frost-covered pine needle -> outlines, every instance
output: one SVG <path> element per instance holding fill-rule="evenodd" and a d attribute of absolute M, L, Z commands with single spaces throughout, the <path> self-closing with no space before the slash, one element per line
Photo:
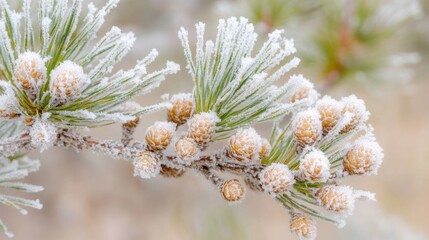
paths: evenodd
<path fill-rule="evenodd" d="M 243 126 L 262 121 L 273 119 L 289 111 L 285 108 L 279 108 L 279 101 L 290 92 L 293 88 L 278 88 L 273 84 L 291 69 L 296 67 L 299 63 L 299 59 L 291 56 L 295 51 L 293 40 L 285 38 L 283 31 L 277 30 L 271 33 L 268 39 L 259 50 L 254 49 L 257 39 L 257 35 L 252 24 L 248 23 L 248 19 L 242 18 L 238 19 L 233 17 L 228 19 L 219 21 L 217 37 L 215 41 L 204 41 L 205 24 L 199 22 L 196 27 L 197 42 L 195 52 L 191 50 L 188 37 L 188 33 L 183 27 L 179 32 L 179 37 L 182 42 L 186 59 L 188 63 L 187 67 L 195 84 L 194 93 L 195 113 L 214 111 L 221 120 L 217 125 L 217 133 L 225 133 Z"/>
<path fill-rule="evenodd" d="M 6 158 L 0 157 L 0 189 L 10 189 L 14 190 L 27 192 L 32 193 L 38 192 L 43 190 L 43 187 L 33 185 L 19 182 L 16 181 L 26 177 L 30 172 L 38 171 L 40 165 L 39 161 L 29 159 L 25 157 L 12 160 Z M 5 195 L 0 192 L 0 203 L 14 208 L 22 214 L 26 215 L 27 211 L 25 207 L 40 209 L 42 208 L 42 204 L 37 200 L 30 200 L 23 198 L 9 195 Z M 13 235 L 7 228 L 0 218 L 0 230 L 3 230 L 7 237 L 13 237 Z"/>
<path fill-rule="evenodd" d="M 258 36 L 246 18 L 232 18 L 219 20 L 217 38 L 213 41 L 204 39 L 205 26 L 202 22 L 196 25 L 196 50 L 191 50 L 187 31 L 182 28 L 179 32 L 190 74 L 194 82 L 193 92 L 161 97 L 167 102 L 144 107 L 132 100 L 136 95 L 148 93 L 162 82 L 166 75 L 175 73 L 180 69 L 177 64 L 169 61 L 164 69 L 151 72 L 146 68 L 157 58 L 158 52 L 153 50 L 129 70 L 116 70 L 115 66 L 127 55 L 135 40 L 134 35 L 114 27 L 104 36 L 94 41 L 107 13 L 117 4 L 118 0 L 110 0 L 99 10 L 91 3 L 86 11 L 82 9 L 82 0 L 42 0 L 38 2 L 37 17 L 31 13 L 31 1 L 25 0 L 21 11 L 13 11 L 5 0 L 0 0 L 0 70 L 6 81 L 0 81 L 0 187 L 31 192 L 42 191 L 41 187 L 15 181 L 38 169 L 39 162 L 23 157 L 31 149 L 45 150 L 51 147 L 71 147 L 78 151 L 89 150 L 118 159 L 130 160 L 134 167 L 134 176 L 147 179 L 159 176 L 180 177 L 188 170 L 194 170 L 211 182 L 227 202 L 237 204 L 245 198 L 245 187 L 238 178 L 224 179 L 221 171 L 243 178 L 250 189 L 265 192 L 281 203 L 291 215 L 291 230 L 302 239 L 314 239 L 316 235 L 315 217 L 343 226 L 347 217 L 352 214 L 356 199 L 374 200 L 373 194 L 340 184 L 342 177 L 374 175 L 382 163 L 384 155 L 374 136 L 372 127 L 367 124 L 369 113 L 364 102 L 353 95 L 337 100 L 325 95 L 321 100 L 312 83 L 301 75 L 291 75 L 285 83 L 277 84 L 289 71 L 298 66 L 300 60 L 292 55 L 296 52 L 293 40 L 285 38 L 282 30 L 273 31 L 259 49 L 254 49 Z M 111 123 L 119 123 L 123 132 L 121 140 L 103 140 L 81 135 L 78 131 Z M 144 140 L 136 142 L 132 136 L 140 121 L 140 115 L 166 109 L 166 121 L 157 122 L 147 129 Z M 25 207 L 42 208 L 38 200 L 29 200 L 0 193 L 0 202 L 13 207 L 25 215 Z M 259 134 L 252 125 L 274 119 L 273 131 L 269 141 Z M 211 143 L 228 138 L 226 145 L 212 152 Z M 8 236 L 12 235 L 0 219 L 0 227 Z"/>
<path fill-rule="evenodd" d="M 88 9 L 83 9 L 81 0 L 38 1 L 38 8 L 32 8 L 35 3 L 28 0 L 24 1 L 22 9 L 17 11 L 12 10 L 6 0 L 1 0 L 0 5 L 2 15 L 0 22 L 0 57 L 1 63 L 0 70 L 7 81 L 13 82 L 13 90 L 17 93 L 15 107 L 21 115 L 35 120 L 45 113 L 51 113 L 48 120 L 64 127 L 80 126 L 91 127 L 117 122 L 125 122 L 137 115 L 145 114 L 151 111 L 159 110 L 159 107 L 147 107 L 144 111 L 124 112 L 118 106 L 125 104 L 137 95 L 147 93 L 160 84 L 167 75 L 176 73 L 180 67 L 176 64 L 168 61 L 165 68 L 152 72 L 147 70 L 148 65 L 155 60 L 158 54 L 155 49 L 146 57 L 141 60 L 131 69 L 114 71 L 114 67 L 122 60 L 131 49 L 135 41 L 134 33 L 125 33 L 115 26 L 103 37 L 96 39 L 108 13 L 118 4 L 119 0 L 109 0 L 102 8 L 98 9 L 93 4 L 89 4 Z M 36 9 L 37 14 L 32 14 L 32 9 Z"/>

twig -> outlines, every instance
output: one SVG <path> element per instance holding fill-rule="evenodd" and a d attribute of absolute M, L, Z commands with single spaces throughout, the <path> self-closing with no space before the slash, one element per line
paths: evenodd
<path fill-rule="evenodd" d="M 198 167 L 194 168 L 203 175 L 204 175 L 206 179 L 212 182 L 215 186 L 220 187 L 225 181 L 225 180 L 221 178 L 212 170 L 207 167 L 203 166 Z"/>
<path fill-rule="evenodd" d="M 0 154 L 7 157 L 20 153 L 34 149 L 34 148 L 31 144 L 31 140 L 30 136 L 28 132 L 25 132 L 20 135 L 15 137 L 5 139 L 5 140 L 0 141 Z"/>
<path fill-rule="evenodd" d="M 128 145 L 132 142 L 133 138 L 133 135 L 140 121 L 140 118 L 137 117 L 135 120 L 131 121 L 128 122 L 122 125 L 122 136 L 121 140 L 122 144 L 127 145 Z"/>
<path fill-rule="evenodd" d="M 54 145 L 62 147 L 71 147 L 78 151 L 86 149 L 91 150 L 95 152 L 102 153 L 116 159 L 130 160 L 137 154 L 139 150 L 131 146 L 127 146 L 119 142 L 111 140 L 100 140 L 89 137 L 82 136 L 74 132 L 68 131 L 64 131 L 59 133 L 57 143 Z"/>
<path fill-rule="evenodd" d="M 256 180 L 259 172 L 264 168 L 264 164 L 245 164 L 228 159 L 223 152 L 212 155 L 206 155 L 202 156 L 190 164 L 181 163 L 176 156 L 163 156 L 161 157 L 166 165 L 177 168 L 184 168 L 193 169 L 201 173 L 209 179 L 211 179 L 213 183 L 218 184 L 220 180 L 219 179 L 215 181 L 211 178 L 215 176 L 212 170 L 225 171 Z M 82 136 L 77 133 L 69 131 L 64 131 L 59 133 L 57 141 L 55 145 L 61 147 L 71 147 L 78 151 L 84 150 L 85 149 L 104 154 L 116 159 L 132 160 L 142 151 L 142 148 L 135 145 L 125 145 L 122 143 L 116 141 L 110 140 L 109 141 L 96 139 L 95 138 Z M 209 174 L 207 171 L 210 172 L 210 177 L 206 174 Z"/>

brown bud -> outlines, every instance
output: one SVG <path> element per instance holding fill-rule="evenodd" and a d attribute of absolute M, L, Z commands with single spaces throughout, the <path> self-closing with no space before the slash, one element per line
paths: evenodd
<path fill-rule="evenodd" d="M 155 124 L 148 128 L 145 139 L 149 147 L 153 150 L 158 151 L 166 149 L 171 142 L 176 130 L 176 125 L 175 123 L 167 122 L 156 122 Z"/>
<path fill-rule="evenodd" d="M 131 120 L 123 124 L 123 126 L 129 128 L 133 128 L 137 127 L 140 122 L 140 118 L 138 117 L 137 117 L 133 120 Z"/>
<path fill-rule="evenodd" d="M 198 144 L 200 145 L 204 145 L 208 143 L 211 139 L 214 134 L 215 134 L 216 124 L 219 120 L 219 119 L 214 112 L 202 112 L 204 113 L 197 114 L 192 117 L 188 122 L 188 137 L 192 139 Z"/>
<path fill-rule="evenodd" d="M 256 161 L 260 159 L 260 154 L 262 147 L 262 139 L 256 131 L 252 127 L 247 129 L 241 129 L 234 135 L 229 139 L 227 149 L 229 156 L 239 161 L 245 162 Z"/>
<path fill-rule="evenodd" d="M 198 153 L 198 149 L 196 144 L 192 139 L 185 137 L 180 139 L 175 143 L 175 150 L 178 157 L 182 159 L 192 158 L 193 157 Z"/>
<path fill-rule="evenodd" d="M 312 219 L 301 214 L 293 214 L 291 218 L 290 225 L 291 232 L 292 232 L 296 235 L 301 239 L 312 240 L 316 238 L 317 234 L 317 228 L 313 220 Z"/>
<path fill-rule="evenodd" d="M 316 192 L 316 196 L 322 206 L 329 210 L 337 212 L 347 212 L 353 208 L 354 200 L 350 187 L 344 186 L 327 186 L 320 189 Z"/>
<path fill-rule="evenodd" d="M 14 78 L 18 86 L 23 90 L 33 93 L 35 89 L 43 83 L 46 79 L 46 68 L 45 63 L 40 54 L 32 52 L 25 52 L 19 56 L 15 63 Z"/>
<path fill-rule="evenodd" d="M 176 94 L 178 95 L 174 95 L 171 99 L 170 102 L 172 106 L 168 110 L 167 112 L 168 120 L 173 122 L 179 125 L 186 123 L 186 122 L 190 117 L 192 113 L 193 107 L 193 101 L 191 95 L 192 94 Z"/>
<path fill-rule="evenodd" d="M 343 163 L 344 170 L 348 172 L 351 175 L 376 174 L 378 169 L 382 162 L 384 155 L 382 150 L 378 143 L 370 140 L 363 139 L 356 142 L 353 147 L 349 150 L 344 158 Z"/>
<path fill-rule="evenodd" d="M 320 114 L 315 110 L 312 109 L 298 113 L 293 122 L 293 129 L 294 135 L 296 140 L 301 146 L 312 145 L 317 141 L 322 134 L 322 124 L 320 120 Z"/>
<path fill-rule="evenodd" d="M 155 154 L 149 151 L 143 151 L 134 159 L 133 163 L 134 167 L 134 176 L 139 176 L 142 178 L 150 178 L 154 177 L 159 173 L 160 169 L 159 165 L 158 164 L 159 159 L 158 158 Z"/>
<path fill-rule="evenodd" d="M 269 156 L 270 153 L 272 148 L 268 140 L 266 139 L 262 139 L 262 145 L 261 150 L 259 154 L 261 159 Z"/>
<path fill-rule="evenodd" d="M 241 201 L 244 197 L 245 193 L 244 189 L 241 184 L 237 179 L 233 179 L 227 181 L 222 184 L 221 189 L 221 193 L 225 200 L 232 203 L 237 203 Z"/>
<path fill-rule="evenodd" d="M 186 171 L 185 170 L 181 168 L 177 168 L 164 165 L 162 165 L 161 168 L 160 172 L 162 176 L 167 177 L 176 178 L 180 177 L 184 175 Z"/>
<path fill-rule="evenodd" d="M 52 71 L 50 75 L 51 79 L 51 84 L 50 89 L 51 95 L 57 102 L 61 103 L 65 103 L 74 98 L 84 90 L 85 86 L 89 83 L 88 76 L 84 72 L 83 68 L 75 63 L 69 61 L 65 61 L 58 66 Z"/>
<path fill-rule="evenodd" d="M 294 177 L 287 165 L 280 163 L 273 163 L 262 170 L 259 176 L 263 189 L 269 193 L 276 194 L 280 194 L 288 191 L 289 187 L 295 183 Z"/>
<path fill-rule="evenodd" d="M 366 110 L 366 107 L 364 101 L 360 99 L 353 95 L 351 95 L 351 96 L 343 98 L 341 102 L 342 102 L 343 105 L 342 112 L 343 117 L 346 113 L 351 113 L 351 120 L 341 131 L 342 134 L 347 133 L 351 131 L 361 124 L 368 120 L 369 114 Z"/>
<path fill-rule="evenodd" d="M 317 110 L 319 110 L 321 122 L 322 120 L 323 133 L 326 134 L 333 128 L 334 128 L 340 118 L 341 114 L 341 104 L 337 101 L 328 96 L 324 96 L 317 104 Z"/>

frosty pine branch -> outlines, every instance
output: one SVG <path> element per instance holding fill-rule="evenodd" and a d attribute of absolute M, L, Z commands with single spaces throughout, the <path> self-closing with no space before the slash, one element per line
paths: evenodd
<path fill-rule="evenodd" d="M 182 28 L 179 32 L 190 75 L 194 82 L 193 92 L 164 97 L 165 103 L 143 107 L 131 100 L 137 95 L 144 94 L 158 86 L 165 76 L 180 71 L 177 64 L 168 61 L 166 68 L 153 72 L 147 72 L 146 66 L 154 61 L 158 53 L 154 50 L 131 69 L 112 72 L 113 68 L 130 50 L 135 39 L 131 33 L 123 33 L 115 27 L 96 42 L 95 37 L 107 13 L 119 2 L 111 0 L 99 10 L 91 3 L 83 18 L 82 0 L 44 0 L 39 2 L 37 18 L 30 17 L 31 1 L 25 0 L 21 12 L 12 11 L 5 0 L 0 0 L 0 37 L 1 74 L 4 78 L 0 83 L 0 188 L 10 188 L 32 192 L 41 191 L 41 187 L 9 182 L 36 170 L 36 162 L 23 157 L 29 151 L 35 149 L 43 151 L 51 147 L 65 147 L 102 153 L 116 159 L 131 160 L 134 166 L 134 175 L 146 179 L 161 175 L 165 177 L 179 177 L 189 170 L 197 171 L 216 186 L 225 200 L 231 203 L 239 203 L 244 199 L 245 187 L 239 179 L 243 179 L 249 189 L 267 193 L 281 203 L 291 215 L 291 230 L 301 239 L 314 239 L 316 235 L 315 219 L 330 221 L 340 226 L 344 225 L 344 218 L 351 214 L 355 199 L 363 197 L 373 200 L 373 195 L 340 184 L 341 178 L 348 176 L 376 174 L 383 158 L 383 152 L 373 136 L 372 129 L 366 122 L 369 116 L 363 101 L 352 95 L 338 101 L 328 96 L 320 98 L 312 83 L 301 75 L 292 75 L 284 85 L 280 83 L 289 70 L 298 66 L 300 60 L 293 56 L 295 50 L 293 40 L 285 38 L 282 31 L 273 31 L 260 49 L 255 49 L 257 35 L 245 18 L 220 20 L 216 40 L 204 41 L 205 24 L 196 24 L 197 43 L 194 52 L 188 40 L 189 33 Z M 118 122 L 122 127 L 122 140 L 102 140 L 80 134 L 81 130 Z M 156 122 L 147 129 L 144 141 L 134 140 L 133 134 L 144 114 L 166 109 L 166 121 Z M 13 206 L 23 212 L 22 206 L 41 208 L 40 202 L 0 195 L 0 202 Z M 272 135 L 267 139 L 259 135 L 252 125 L 264 121 L 273 121 Z M 208 147 L 218 140 L 226 143 L 224 148 L 211 152 Z M 222 179 L 218 172 L 230 172 L 238 178 Z M 0 226 L 8 236 L 12 235 L 0 220 Z"/>

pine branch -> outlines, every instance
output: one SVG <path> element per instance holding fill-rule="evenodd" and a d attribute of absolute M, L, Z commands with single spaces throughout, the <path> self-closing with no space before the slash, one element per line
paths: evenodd
<path fill-rule="evenodd" d="M 82 19 L 82 0 L 44 0 L 39 2 L 38 18 L 31 17 L 29 0 L 24 1 L 22 12 L 12 11 L 6 0 L 0 0 L 0 70 L 6 81 L 0 81 L 0 117 L 6 120 L 0 120 L 0 187 L 35 192 L 43 189 L 37 186 L 11 181 L 25 177 L 29 172 L 37 170 L 36 165 L 21 155 L 33 149 L 43 151 L 54 146 L 105 154 L 111 158 L 132 161 L 135 176 L 147 179 L 161 175 L 168 177 L 179 177 L 187 170 L 197 171 L 214 184 L 226 201 L 233 204 L 239 203 L 244 199 L 245 189 L 238 178 L 242 177 L 251 189 L 267 193 L 286 207 L 291 216 L 291 228 L 300 238 L 314 239 L 316 235 L 313 217 L 339 224 L 352 213 L 355 200 L 361 198 L 373 199 L 373 195 L 338 184 L 341 178 L 351 175 L 359 176 L 376 174 L 384 156 L 367 122 L 369 115 L 364 102 L 353 95 L 337 101 L 329 96 L 321 98 L 311 82 L 301 75 L 293 75 L 279 87 L 277 83 L 292 69 L 297 67 L 300 61 L 294 54 L 296 50 L 292 39 L 286 39 L 284 31 L 274 30 L 263 44 L 257 44 L 257 34 L 246 18 L 219 20 L 217 39 L 204 42 L 205 24 L 196 24 L 196 47 L 193 55 L 186 30 L 182 28 L 179 32 L 194 87 L 192 92 L 163 97 L 165 102 L 149 106 L 142 106 L 130 100 L 138 95 L 147 93 L 158 86 L 168 75 L 177 73 L 181 68 L 173 62 L 167 62 L 166 67 L 158 71 L 148 72 L 146 67 L 156 59 L 158 52 L 153 50 L 129 70 L 112 71 L 131 49 L 135 39 L 133 33 L 125 33 L 115 27 L 95 43 L 95 37 L 109 11 L 116 6 L 117 0 L 110 0 L 99 10 L 90 4 L 87 15 Z M 122 136 L 120 140 L 104 140 L 78 134 L 80 130 L 114 123 L 122 124 Z M 132 140 L 141 115 L 162 110 L 167 110 L 167 121 L 158 121 L 148 128 L 143 142 Z M 24 207 L 42 208 L 40 202 L 0 194 L 0 201 L 25 213 Z M 262 121 L 275 121 L 270 141 L 262 137 L 252 126 Z M 225 146 L 210 152 L 209 145 L 226 139 Z M 237 178 L 224 179 L 218 176 L 225 171 Z M 0 221 L 0 227 L 9 234 L 4 224 Z M 280 127 L 283 121 L 289 121 L 284 128 Z M 34 36 L 35 31 L 40 34 L 38 38 Z"/>
<path fill-rule="evenodd" d="M 141 147 L 142 144 L 137 143 L 133 145 L 126 145 L 120 142 L 112 140 L 104 140 L 96 139 L 90 136 L 82 136 L 71 131 L 63 131 L 58 134 L 58 139 L 55 144 L 57 147 L 71 147 L 77 151 L 88 150 L 98 153 L 104 154 L 115 159 L 128 160 L 134 159 L 143 151 L 148 150 Z M 234 162 L 231 158 L 227 157 L 225 153 L 221 152 L 213 155 L 209 155 L 201 156 L 190 164 L 182 163 L 177 156 L 167 156 L 161 155 L 162 163 L 175 168 L 187 168 L 196 170 L 202 172 L 201 168 L 208 169 L 212 169 L 222 171 L 227 171 L 231 173 L 248 177 L 255 178 L 260 171 L 264 168 L 264 164 L 243 164 L 238 162 Z"/>

